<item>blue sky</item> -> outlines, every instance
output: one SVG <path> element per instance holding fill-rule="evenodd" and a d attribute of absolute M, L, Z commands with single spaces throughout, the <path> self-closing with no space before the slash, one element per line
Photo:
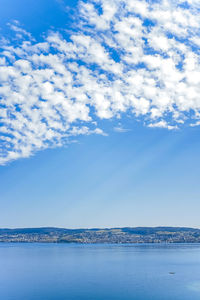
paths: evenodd
<path fill-rule="evenodd" d="M 199 152 L 200 99 L 199 16 L 200 5 L 197 0 L 180 1 L 165 0 L 155 1 L 109 1 L 105 0 L 93 1 L 61 1 L 52 0 L 32 1 L 16 0 L 14 4 L 11 0 L 3 1 L 0 17 L 1 48 L 0 65 L 0 186 L 0 227 L 56 226 L 73 228 L 84 227 L 147 226 L 163 225 L 200 227 L 198 212 L 200 208 L 199 169 L 200 165 Z"/>

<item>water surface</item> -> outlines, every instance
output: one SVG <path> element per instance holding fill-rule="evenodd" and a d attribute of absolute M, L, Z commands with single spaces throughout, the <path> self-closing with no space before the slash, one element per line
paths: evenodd
<path fill-rule="evenodd" d="M 0 299 L 5 300 L 110 300 L 193 300 L 200 300 L 200 245 L 194 244 L 180 244 L 162 245 L 158 244 L 136 245 L 110 245 L 106 244 L 100 245 L 56 244 L 14 244 L 0 243 Z"/>

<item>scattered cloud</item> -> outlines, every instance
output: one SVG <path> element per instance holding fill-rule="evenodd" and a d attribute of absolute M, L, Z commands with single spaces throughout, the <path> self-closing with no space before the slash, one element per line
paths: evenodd
<path fill-rule="evenodd" d="M 125 133 L 131 130 L 121 127 L 114 127 L 114 131 L 120 133 Z"/>
<path fill-rule="evenodd" d="M 76 29 L 68 41 L 58 32 L 50 32 L 46 37 L 43 42 L 37 43 L 28 32 L 23 29 L 17 21 L 9 25 L 14 32 L 18 34 L 18 43 L 9 43 L 3 38 L 1 42 L 0 75 L 0 140 L 0 165 L 15 159 L 32 155 L 37 150 L 64 145 L 72 138 L 80 134 L 105 134 L 101 128 L 101 120 L 117 117 L 127 112 L 134 118 L 142 118 L 148 127 L 159 127 L 171 130 L 176 129 L 186 123 L 192 126 L 200 124 L 200 67 L 199 34 L 200 23 L 199 14 L 200 5 L 199 1 L 193 0 L 184 1 L 162 0 L 155 1 L 137 0 L 91 0 L 79 3 Z M 114 131 L 124 132 L 123 126 L 115 126 Z"/>
<path fill-rule="evenodd" d="M 192 127 L 200 126 L 200 121 L 198 121 L 195 123 L 190 124 L 191 128 Z"/>
<path fill-rule="evenodd" d="M 169 130 L 178 129 L 178 126 L 176 125 L 168 125 L 168 124 L 165 120 L 161 120 L 161 121 L 153 123 L 151 123 L 147 126 L 153 128 L 167 128 Z"/>
<path fill-rule="evenodd" d="M 21 25 L 18 20 L 15 20 L 10 23 L 7 23 L 7 24 L 10 28 L 10 29 L 16 33 L 16 38 L 20 39 L 29 38 L 29 39 L 34 41 L 34 39 L 31 34 L 21 27 Z"/>

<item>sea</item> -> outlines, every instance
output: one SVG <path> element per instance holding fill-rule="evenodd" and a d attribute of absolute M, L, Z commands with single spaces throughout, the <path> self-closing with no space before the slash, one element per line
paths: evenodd
<path fill-rule="evenodd" d="M 200 300 L 200 244 L 53 244 L 31 243 L 0 243 L 0 299 L 4 300 Z"/>

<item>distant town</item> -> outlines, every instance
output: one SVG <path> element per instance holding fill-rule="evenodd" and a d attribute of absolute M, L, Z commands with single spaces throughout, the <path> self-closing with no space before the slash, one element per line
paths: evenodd
<path fill-rule="evenodd" d="M 108 228 L 102 229 L 98 228 L 90 229 L 75 229 L 53 228 L 49 227 L 47 228 L 36 228 L 4 229 L 0 229 L 0 242 L 25 242 L 32 243 L 36 242 L 47 243 L 93 243 L 91 244 L 98 243 L 200 243 L 200 229 L 181 227 L 137 227 L 133 228 L 129 227 L 121 228 Z"/>

